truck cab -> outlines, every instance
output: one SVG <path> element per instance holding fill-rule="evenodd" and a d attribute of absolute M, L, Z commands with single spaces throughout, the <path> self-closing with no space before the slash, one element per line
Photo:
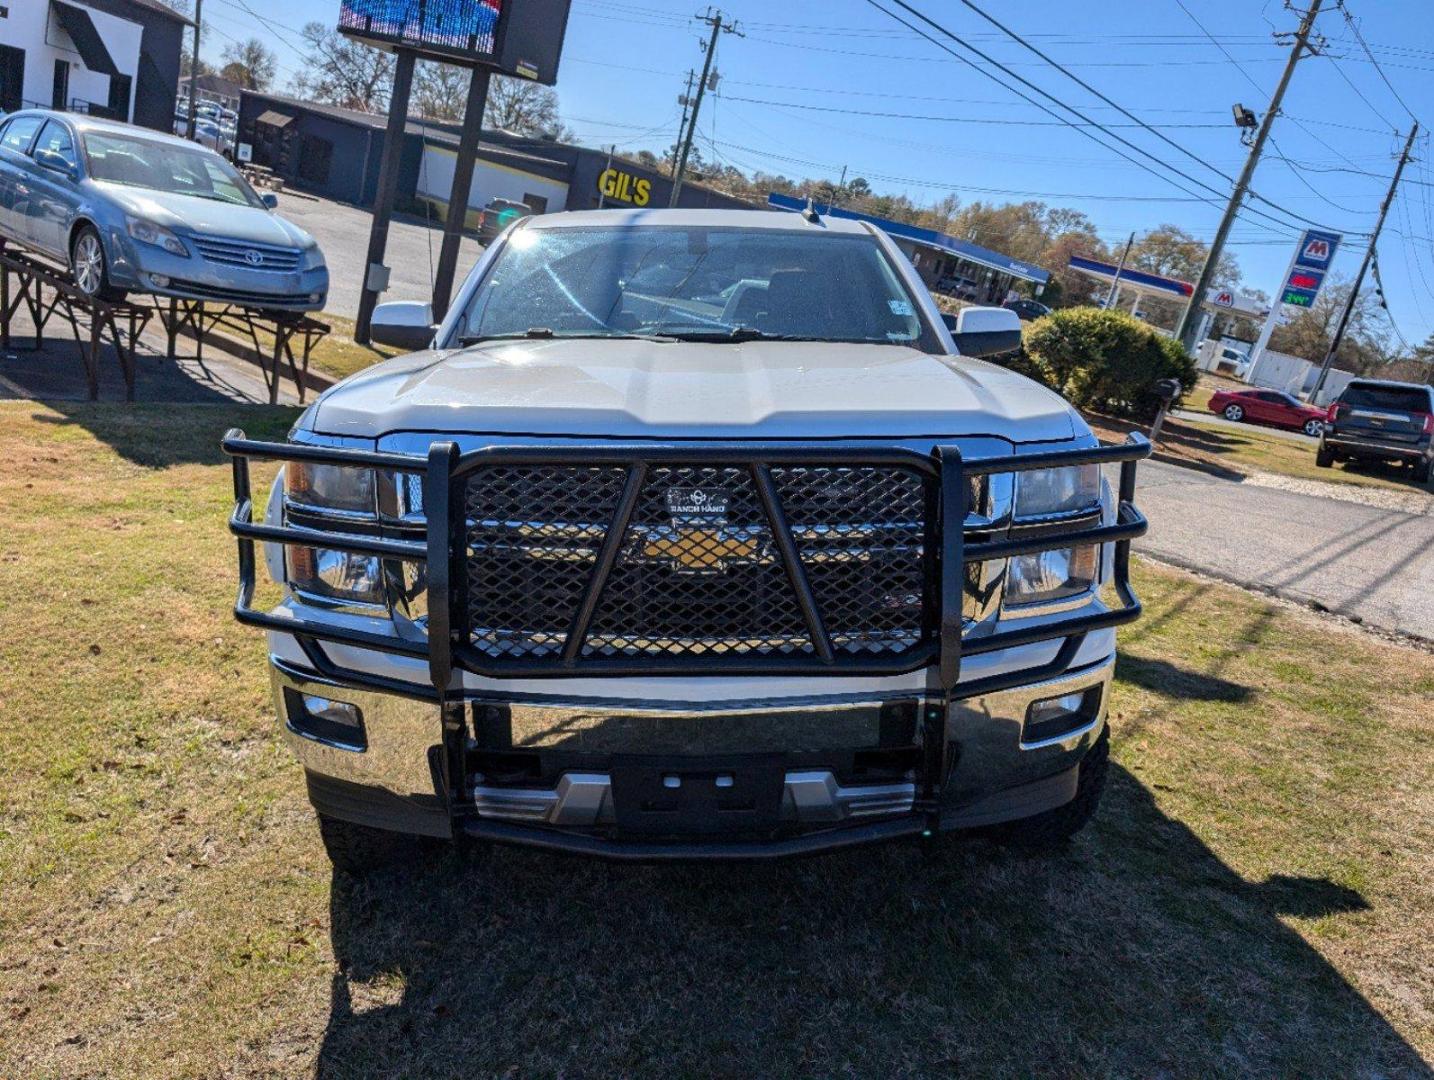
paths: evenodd
<path fill-rule="evenodd" d="M 1130 541 L 1147 527 L 1134 502 L 1136 462 L 1150 452 L 1143 438 L 1105 447 L 1059 395 L 978 356 L 1019 344 L 1019 321 L 1009 310 L 969 308 L 950 330 L 910 264 L 885 234 L 865 223 L 778 212 L 612 210 L 536 216 L 515 221 L 483 254 L 439 326 L 420 303 L 379 306 L 372 337 L 419 350 L 356 374 L 320 396 L 281 443 L 224 438 L 235 465 L 240 621 L 267 631 L 275 707 L 336 864 L 361 870 L 409 835 L 464 837 L 628 859 L 768 858 L 978 828 L 1030 842 L 1062 842 L 1090 819 L 1104 783 L 1116 628 L 1141 613 L 1128 576 Z M 249 488 L 252 460 L 283 463 L 267 499 Z M 282 584 L 283 601 L 265 610 L 252 602 L 260 571 Z"/>

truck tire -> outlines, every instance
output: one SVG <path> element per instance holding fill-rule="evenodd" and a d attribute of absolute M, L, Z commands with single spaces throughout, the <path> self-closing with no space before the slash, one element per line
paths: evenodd
<path fill-rule="evenodd" d="M 1091 820 L 1097 809 L 1106 785 L 1109 769 L 1109 727 L 1103 727 L 1097 740 L 1081 762 L 1076 796 L 1066 804 L 1033 816 L 997 827 L 992 834 L 992 839 L 1009 846 L 1032 850 L 1050 850 L 1062 847 Z"/>
<path fill-rule="evenodd" d="M 1317 451 L 1315 461 L 1316 466 L 1320 468 L 1328 468 L 1332 466 L 1333 460 L 1333 453 L 1322 446 Z"/>
<path fill-rule="evenodd" d="M 1434 480 L 1434 462 L 1427 460 L 1420 460 L 1414 464 L 1414 479 L 1417 483 L 1429 485 Z"/>
<path fill-rule="evenodd" d="M 317 815 L 321 839 L 332 866 L 337 870 L 359 877 L 393 862 L 400 853 L 411 846 L 405 842 L 412 839 L 401 834 L 352 823 L 320 813 Z"/>

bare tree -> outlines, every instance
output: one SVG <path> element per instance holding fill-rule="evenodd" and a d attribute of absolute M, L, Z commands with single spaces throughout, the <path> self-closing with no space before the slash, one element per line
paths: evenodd
<path fill-rule="evenodd" d="M 471 76 L 471 69 L 430 61 L 422 61 L 416 66 L 412 94 L 413 109 L 420 115 L 435 120 L 458 122 L 462 120 Z"/>
<path fill-rule="evenodd" d="M 225 47 L 222 53 L 223 64 L 220 74 L 246 89 L 263 91 L 269 88 L 277 72 L 277 60 L 273 52 L 258 38 L 251 38 L 243 42 L 235 42 Z"/>
<path fill-rule="evenodd" d="M 291 88 L 296 96 L 368 112 L 382 112 L 387 106 L 392 83 L 394 60 L 390 53 L 353 41 L 320 22 L 310 22 L 303 27 L 302 35 L 309 48 L 304 60 L 305 70 L 292 81 Z"/>
<path fill-rule="evenodd" d="M 499 76 L 495 76 L 490 84 L 483 126 L 530 136 L 553 135 L 561 139 L 570 135 L 560 123 L 558 95 L 552 88 L 525 79 Z"/>

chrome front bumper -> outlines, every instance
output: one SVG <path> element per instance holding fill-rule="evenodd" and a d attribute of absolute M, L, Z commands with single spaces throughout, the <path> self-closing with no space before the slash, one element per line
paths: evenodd
<path fill-rule="evenodd" d="M 321 777 L 345 786 L 350 802 L 319 809 L 397 831 L 441 836 L 492 824 L 497 839 L 555 847 L 554 834 L 600 835 L 616 822 L 611 773 L 601 764 L 611 754 L 646 754 L 685 771 L 735 750 L 789 753 L 793 763 L 784 774 L 780 820 L 787 831 L 819 833 L 839 847 L 845 831 L 867 823 L 888 827 L 910 820 L 912 833 L 921 831 L 916 773 L 869 782 L 823 763 L 823 754 L 834 762 L 920 733 L 920 724 L 892 736 L 893 705 L 919 706 L 919 702 L 865 699 L 790 704 L 764 702 L 711 709 L 615 707 L 580 701 L 528 705 L 471 701 L 477 725 L 486 710 L 500 712 L 512 750 L 576 763 L 543 781 L 502 782 L 475 770 L 458 793 L 444 791 L 438 761 L 443 743 L 440 709 L 431 702 L 341 685 L 275 658 L 271 664 L 274 698 L 285 740 L 312 778 Z M 974 827 L 1027 816 L 1062 804 L 1075 795 L 1076 768 L 1104 724 L 1114 656 L 1057 677 L 952 703 L 947 728 L 952 768 L 942 795 L 942 828 Z M 364 718 L 363 749 L 316 737 L 293 723 L 285 690 L 355 704 Z M 1090 707 L 1061 730 L 1032 739 L 1028 723 L 1032 703 L 1078 693 Z"/>

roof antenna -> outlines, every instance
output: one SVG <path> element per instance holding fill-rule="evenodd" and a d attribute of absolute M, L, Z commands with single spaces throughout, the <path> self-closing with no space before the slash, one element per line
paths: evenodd
<path fill-rule="evenodd" d="M 815 207 L 811 194 L 809 192 L 805 208 L 801 212 L 801 216 L 810 223 L 816 223 L 820 221 L 820 217 Z"/>

